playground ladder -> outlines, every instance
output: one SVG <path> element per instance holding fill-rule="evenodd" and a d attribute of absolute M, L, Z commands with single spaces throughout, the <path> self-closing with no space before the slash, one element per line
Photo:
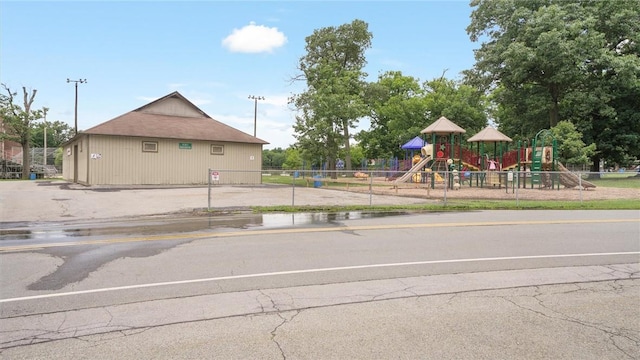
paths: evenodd
<path fill-rule="evenodd" d="M 545 144 L 545 138 L 551 134 L 549 130 L 540 130 L 536 135 L 532 142 L 532 150 L 533 152 L 531 168 L 531 184 L 543 184 L 543 179 L 541 176 Z M 554 157 L 555 155 L 555 140 L 553 141 L 554 147 Z"/>
<path fill-rule="evenodd" d="M 446 164 L 446 159 L 436 159 L 434 163 L 432 165 L 432 171 L 433 171 L 440 174 L 440 175 L 444 177 L 445 173 L 448 169 L 447 162 Z"/>
<path fill-rule="evenodd" d="M 541 184 L 541 178 L 542 164 L 542 160 L 544 149 L 544 147 L 538 147 L 534 143 L 531 169 L 531 184 Z"/>

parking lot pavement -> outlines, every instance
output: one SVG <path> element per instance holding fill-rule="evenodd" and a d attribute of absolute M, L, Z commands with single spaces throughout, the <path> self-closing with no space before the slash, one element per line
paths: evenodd
<path fill-rule="evenodd" d="M 206 186 L 180 187 L 125 187 L 93 186 L 89 187 L 62 181 L 44 181 L 0 181 L 0 222 L 39 222 L 69 220 L 84 220 L 156 215 L 205 209 L 209 206 L 208 194 L 209 190 Z M 297 205 L 394 205 L 424 203 L 426 199 L 385 195 L 376 195 L 308 187 L 296 187 L 273 185 L 260 185 L 256 186 L 212 186 L 210 204 L 213 209 L 246 208 L 252 206 Z"/>

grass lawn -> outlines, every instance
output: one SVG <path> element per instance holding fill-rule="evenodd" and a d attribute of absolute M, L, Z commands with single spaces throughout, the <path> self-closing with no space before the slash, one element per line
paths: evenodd
<path fill-rule="evenodd" d="M 615 200 L 573 201 L 542 201 L 528 200 L 519 202 L 499 200 L 451 200 L 446 203 L 430 204 L 375 206 L 357 205 L 335 206 L 282 206 L 252 207 L 252 211 L 256 213 L 281 212 L 333 212 L 356 211 L 379 212 L 431 212 L 454 211 L 497 210 L 640 210 L 640 201 L 633 199 L 615 199 Z"/>
<path fill-rule="evenodd" d="M 627 188 L 635 188 L 640 189 L 640 177 L 633 173 L 605 173 L 604 177 L 597 179 L 586 179 L 590 182 L 597 186 L 602 187 Z"/>
<path fill-rule="evenodd" d="M 407 211 L 421 212 L 426 211 L 504 210 L 521 210 L 525 209 L 554 210 L 604 210 L 625 209 L 640 210 L 640 202 L 636 199 L 623 199 L 580 201 L 571 200 L 567 201 L 531 200 L 522 200 L 517 203 L 512 200 L 477 200 L 467 199 L 463 200 L 451 199 L 446 203 L 391 206 L 286 206 L 252 207 L 253 211 L 261 213 L 268 212 L 330 212 L 353 211 L 376 211 L 380 212 Z M 635 177 L 635 173 L 607 173 L 603 179 L 587 179 L 599 187 L 634 188 L 640 189 L 640 177 Z M 274 184 L 291 185 L 295 182 L 295 187 L 313 187 L 316 179 L 309 177 L 303 178 L 273 174 L 269 176 L 262 176 L 263 184 Z M 321 178 L 321 187 L 342 187 L 369 186 L 370 179 L 340 178 L 336 181 L 326 178 Z M 374 187 L 393 186 L 390 184 L 374 183 Z"/>

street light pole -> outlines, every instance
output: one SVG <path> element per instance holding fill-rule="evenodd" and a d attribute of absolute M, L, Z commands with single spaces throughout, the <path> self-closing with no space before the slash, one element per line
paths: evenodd
<path fill-rule="evenodd" d="M 254 101 L 254 137 L 256 137 L 257 123 L 257 101 L 260 100 L 265 100 L 265 97 L 261 96 L 257 96 L 251 95 L 247 98 L 255 100 Z"/>
<path fill-rule="evenodd" d="M 44 165 L 46 169 L 47 163 L 47 127 L 46 116 L 49 109 L 50 108 L 45 107 L 43 108 L 44 120 Z"/>
<path fill-rule="evenodd" d="M 74 82 L 75 84 L 75 131 L 74 135 L 77 135 L 78 131 L 77 113 L 78 97 L 78 83 L 86 83 L 87 81 L 86 79 L 72 80 L 71 81 L 68 77 L 67 79 L 67 83 Z"/>

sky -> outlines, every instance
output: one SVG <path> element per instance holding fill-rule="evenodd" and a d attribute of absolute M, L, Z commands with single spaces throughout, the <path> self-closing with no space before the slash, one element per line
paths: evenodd
<path fill-rule="evenodd" d="M 47 121 L 63 121 L 74 127 L 75 83 L 66 81 L 86 79 L 86 83 L 78 84 L 78 130 L 82 131 L 131 111 L 177 90 L 212 118 L 253 136 L 255 103 L 249 96 L 265 97 L 257 102 L 257 137 L 268 142 L 264 149 L 285 148 L 295 143 L 292 127 L 295 121 L 295 110 L 286 102 L 290 96 L 304 91 L 306 83 L 290 81 L 299 73 L 296 66 L 305 52 L 305 38 L 318 29 L 346 24 L 358 19 L 366 21 L 373 36 L 371 48 L 366 51 L 368 81 L 375 81 L 380 73 L 396 70 L 425 82 L 445 73 L 446 78 L 461 79 L 460 72 L 474 65 L 473 50 L 481 45 L 471 42 L 466 32 L 472 10 L 467 0 L 365 1 L 70 1 L 22 1 L 2 0 L 0 4 L 0 81 L 21 95 L 23 87 L 37 90 L 34 108 L 48 107 Z M 368 120 L 362 119 L 356 131 L 369 128 Z"/>

